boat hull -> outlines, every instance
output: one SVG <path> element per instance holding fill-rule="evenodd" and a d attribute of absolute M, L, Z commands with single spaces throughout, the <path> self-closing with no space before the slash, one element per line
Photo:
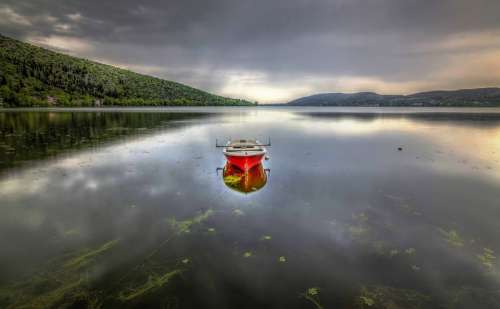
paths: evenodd
<path fill-rule="evenodd" d="M 227 161 L 232 164 L 243 170 L 243 171 L 248 170 L 260 163 L 264 157 L 265 154 L 250 155 L 246 156 L 236 155 L 225 154 Z"/>
<path fill-rule="evenodd" d="M 267 181 L 267 176 L 262 164 L 260 163 L 245 171 L 237 167 L 229 162 L 227 162 L 224 168 L 223 177 L 224 183 L 230 188 L 239 192 L 244 193 L 249 193 L 257 191 L 264 187 Z"/>

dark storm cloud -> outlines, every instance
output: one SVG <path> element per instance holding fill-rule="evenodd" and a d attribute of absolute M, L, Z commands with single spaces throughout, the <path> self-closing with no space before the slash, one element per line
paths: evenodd
<path fill-rule="evenodd" d="M 188 1 L 54 1 L 44 0 L 20 1 L 4 0 L 0 7 L 0 30 L 5 33 L 88 57 L 159 76 L 174 79 L 215 92 L 266 100 L 285 99 L 311 92 L 322 91 L 371 90 L 405 92 L 431 87 L 474 86 L 500 84 L 500 74 L 466 73 L 475 67 L 460 71 L 450 70 L 450 65 L 466 62 L 482 57 L 489 68 L 498 63 L 493 60 L 500 50 L 500 2 L 495 0 L 446 0 L 442 1 L 406 0 L 318 0 L 236 1 L 232 0 Z M 466 74 L 459 78 L 454 74 Z"/>

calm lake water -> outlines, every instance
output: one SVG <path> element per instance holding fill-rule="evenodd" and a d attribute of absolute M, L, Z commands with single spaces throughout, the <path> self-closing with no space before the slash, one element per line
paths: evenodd
<path fill-rule="evenodd" d="M 0 308 L 408 308 L 500 308 L 500 109 L 401 109 L 269 108 L 197 109 L 171 109 L 0 111 Z M 249 187 L 243 188 L 222 170 L 226 162 L 215 141 L 231 137 L 256 137 L 263 141 L 272 138 L 269 157 Z"/>

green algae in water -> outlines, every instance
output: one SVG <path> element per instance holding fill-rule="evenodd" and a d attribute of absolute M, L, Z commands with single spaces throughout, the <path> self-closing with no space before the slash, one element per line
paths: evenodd
<path fill-rule="evenodd" d="M 152 275 L 149 277 L 147 282 L 142 285 L 132 289 L 128 292 L 120 294 L 118 298 L 122 301 L 126 302 L 154 291 L 162 287 L 167 283 L 175 276 L 180 274 L 184 270 L 178 269 L 171 271 L 166 273 L 162 275 Z"/>
<path fill-rule="evenodd" d="M 34 298 L 27 304 L 14 307 L 21 308 L 46 308 L 59 307 L 60 304 L 63 303 L 65 298 L 69 298 L 68 296 L 72 294 L 77 294 L 76 289 L 79 289 L 83 281 L 82 279 L 78 279 L 77 281 L 63 284 L 62 286 L 49 292 L 45 293 L 40 296 Z"/>
<path fill-rule="evenodd" d="M 119 242 L 119 238 L 108 242 L 102 245 L 98 248 L 97 249 L 88 251 L 84 253 L 79 256 L 72 259 L 63 265 L 66 267 L 76 268 L 80 268 L 86 265 L 91 262 L 94 258 L 103 253 L 109 250 L 115 246 Z"/>
<path fill-rule="evenodd" d="M 59 260 L 55 260 L 52 265 L 46 265 L 47 269 L 42 270 L 24 282 L 15 284 L 9 289 L 10 298 L 12 302 L 6 307 L 11 308 L 62 308 L 67 307 L 76 302 L 84 302 L 88 308 L 99 308 L 100 306 L 96 296 L 89 292 L 88 288 L 89 282 L 94 277 L 89 277 L 89 272 L 94 270 L 99 257 L 110 250 L 115 247 L 119 240 L 117 239 L 108 242 L 94 249 L 88 250 L 82 254 L 72 258 L 64 263 Z"/>
<path fill-rule="evenodd" d="M 316 309 L 323 309 L 325 308 L 321 305 L 319 297 L 320 289 L 317 287 L 310 287 L 312 288 L 308 288 L 305 292 L 301 294 L 303 297 L 311 302 L 315 305 Z"/>
<path fill-rule="evenodd" d="M 81 235 L 79 234 L 81 234 L 79 229 L 73 228 L 75 229 L 71 229 L 64 231 L 64 237 L 76 237 Z"/>
<path fill-rule="evenodd" d="M 244 253 L 243 256 L 245 258 L 249 258 L 253 255 L 251 251 L 248 251 Z"/>
<path fill-rule="evenodd" d="M 357 308 L 399 308 L 411 309 L 430 308 L 431 307 L 431 297 L 414 290 L 396 288 L 385 286 L 369 286 L 367 287 L 362 287 L 358 300 Z"/>
<path fill-rule="evenodd" d="M 464 243 L 464 242 L 457 231 L 452 229 L 453 230 L 447 231 L 441 228 L 438 229 L 441 234 L 448 243 L 455 247 L 463 247 Z"/>
<path fill-rule="evenodd" d="M 477 257 L 483 266 L 487 268 L 489 271 L 493 270 L 494 266 L 494 261 L 496 260 L 496 256 L 494 255 L 494 251 L 488 248 L 483 248 L 483 252 L 481 255 L 477 255 Z"/>
<path fill-rule="evenodd" d="M 175 232 L 177 234 L 182 234 L 189 233 L 190 229 L 193 225 L 201 223 L 213 215 L 214 211 L 212 209 L 208 209 L 208 210 L 190 219 L 185 220 L 181 221 L 178 221 L 174 218 L 170 218 L 169 217 L 168 222 L 170 226 Z"/>
<path fill-rule="evenodd" d="M 364 236 L 369 230 L 369 229 L 366 224 L 368 220 L 368 216 L 363 212 L 362 212 L 358 214 L 353 214 L 352 216 L 355 223 L 351 225 L 348 225 L 348 230 L 350 233 L 352 237 L 357 238 Z"/>
<path fill-rule="evenodd" d="M 362 303 L 363 304 L 369 306 L 373 306 L 375 304 L 375 300 L 372 299 L 372 298 L 365 296 L 361 296 L 359 297 Z"/>
<path fill-rule="evenodd" d="M 461 287 L 461 288 L 449 290 L 446 294 L 446 298 L 445 302 L 442 307 L 451 309 L 458 308 L 500 308 L 500 291 L 496 289 L 488 289 L 468 287 Z M 478 299 L 480 301 L 478 304 Z"/>

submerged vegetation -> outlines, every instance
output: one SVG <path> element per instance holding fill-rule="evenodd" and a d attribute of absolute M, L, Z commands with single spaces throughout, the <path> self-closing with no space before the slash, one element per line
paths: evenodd
<path fill-rule="evenodd" d="M 180 234 L 189 233 L 192 226 L 200 223 L 204 221 L 213 215 L 214 211 L 211 209 L 209 209 L 204 212 L 192 218 L 181 221 L 177 221 L 175 218 L 171 218 L 167 219 L 169 226 L 173 229 L 176 234 Z M 215 229 L 211 228 L 214 230 L 208 232 L 215 232 Z"/>
<path fill-rule="evenodd" d="M 431 297 L 428 296 L 416 291 L 407 289 L 401 289 L 384 286 L 370 286 L 366 287 L 362 287 L 360 295 L 358 299 L 358 308 L 404 308 L 408 309 L 427 308 L 431 308 Z"/>
<path fill-rule="evenodd" d="M 160 288 L 170 281 L 173 277 L 181 273 L 183 271 L 180 269 L 176 269 L 161 275 L 154 274 L 149 277 L 147 282 L 135 288 L 131 289 L 127 292 L 123 292 L 119 295 L 119 299 L 124 302 L 129 301 L 142 296 L 150 292 Z"/>
<path fill-rule="evenodd" d="M 215 95 L 178 83 L 144 75 L 107 65 L 58 53 L 5 37 L 0 35 L 0 106 L 13 107 L 52 106 L 184 106 L 194 105 L 198 106 L 221 105 L 254 105 L 247 101 L 222 97 Z"/>
<path fill-rule="evenodd" d="M 101 254 L 111 249 L 120 242 L 116 239 L 108 242 L 97 248 L 93 250 L 89 250 L 74 258 L 65 263 L 64 266 L 68 268 L 80 268 L 92 262 L 92 260 L 99 256 Z"/>
<path fill-rule="evenodd" d="M 317 309 L 321 309 L 325 308 L 321 305 L 319 297 L 320 291 L 321 290 L 317 287 L 310 287 L 312 288 L 308 288 L 303 294 L 302 292 L 302 296 L 313 304 L 314 304 L 315 308 Z"/>
<path fill-rule="evenodd" d="M 91 284 L 98 279 L 96 271 L 103 261 L 106 256 L 119 242 L 119 240 L 112 240 L 101 245 L 76 254 L 68 260 L 64 257 L 55 260 L 45 266 L 45 269 L 35 274 L 30 278 L 23 282 L 17 283 L 8 287 L 6 294 L 8 298 L 6 308 L 64 308 L 69 306 L 74 303 L 84 303 L 87 308 L 100 308 L 100 302 L 95 294 L 90 288 Z"/>
<path fill-rule="evenodd" d="M 494 255 L 494 251 L 488 248 L 483 248 L 483 250 L 482 254 L 478 255 L 477 256 L 477 257 L 483 266 L 487 268 L 488 271 L 492 271 L 494 267 L 494 263 L 496 260 L 496 256 Z"/>
<path fill-rule="evenodd" d="M 453 230 L 447 231 L 441 228 L 438 229 L 438 230 L 446 241 L 451 245 L 455 247 L 463 247 L 464 243 L 463 239 L 460 237 L 459 233 L 455 230 Z"/>

